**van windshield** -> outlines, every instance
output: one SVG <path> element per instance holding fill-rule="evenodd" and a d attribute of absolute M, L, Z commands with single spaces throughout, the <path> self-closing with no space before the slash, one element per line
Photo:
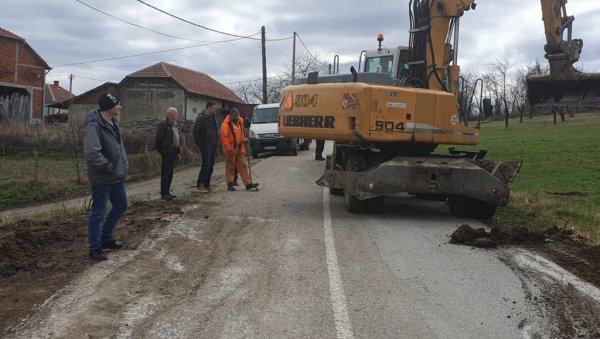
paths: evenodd
<path fill-rule="evenodd" d="M 278 107 L 273 107 L 271 108 L 265 108 L 257 109 L 254 113 L 252 119 L 252 123 L 258 124 L 265 123 L 277 123 L 278 121 Z"/>

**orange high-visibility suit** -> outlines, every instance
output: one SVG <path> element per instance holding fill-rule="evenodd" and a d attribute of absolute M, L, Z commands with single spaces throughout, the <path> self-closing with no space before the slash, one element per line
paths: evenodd
<path fill-rule="evenodd" d="M 243 118 L 239 117 L 237 122 L 231 120 L 229 114 L 224 120 L 221 127 L 221 143 L 226 159 L 226 175 L 227 183 L 229 184 L 233 182 L 236 168 L 245 186 L 252 183 L 249 174 L 247 165 L 244 156 L 246 153 L 246 139 L 243 128 Z"/>

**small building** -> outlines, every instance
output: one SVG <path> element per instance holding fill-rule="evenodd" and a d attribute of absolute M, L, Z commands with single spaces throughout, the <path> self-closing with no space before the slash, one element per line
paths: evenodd
<path fill-rule="evenodd" d="M 116 95 L 117 97 L 121 98 L 119 86 L 117 83 L 107 82 L 86 92 L 70 99 L 63 104 L 69 106 L 69 120 L 73 119 L 73 120 L 82 122 L 88 112 L 98 108 L 99 97 L 104 93 L 111 93 Z"/>
<path fill-rule="evenodd" d="M 167 108 L 172 107 L 178 108 L 181 119 L 194 120 L 200 112 L 204 110 L 207 102 L 212 101 L 222 108 L 229 108 L 236 107 L 243 112 L 250 111 L 254 105 L 247 105 L 232 91 L 206 74 L 164 62 L 161 62 L 127 75 L 118 85 L 111 84 L 112 90 L 108 90 L 106 84 L 76 97 L 71 100 L 70 114 L 77 119 L 81 119 L 89 110 L 97 108 L 97 99 L 99 95 L 107 91 L 117 95 L 124 108 L 120 120 L 125 122 L 149 119 L 163 119 Z"/>
<path fill-rule="evenodd" d="M 75 96 L 72 93 L 60 86 L 59 81 L 54 81 L 54 84 L 45 84 L 45 122 L 65 122 L 68 115 L 69 100 Z"/>
<path fill-rule="evenodd" d="M 35 122 L 41 122 L 44 109 L 44 88 L 46 71 L 52 69 L 24 39 L 0 27 L 0 122 L 4 120 L 28 123 Z"/>

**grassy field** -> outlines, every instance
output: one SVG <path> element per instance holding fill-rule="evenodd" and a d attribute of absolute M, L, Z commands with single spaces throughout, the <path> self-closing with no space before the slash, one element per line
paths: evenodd
<path fill-rule="evenodd" d="M 475 149 L 488 149 L 487 159 L 495 160 L 505 160 L 520 159 L 524 161 L 521 171 L 511 186 L 511 201 L 509 205 L 498 210 L 496 217 L 505 223 L 535 228 L 545 228 L 553 226 L 572 229 L 593 244 L 600 244 L 600 114 L 578 114 L 554 125 L 552 116 L 543 116 L 525 120 L 520 124 L 517 118 L 509 121 L 509 128 L 505 130 L 503 121 L 482 124 L 480 144 Z"/>
<path fill-rule="evenodd" d="M 33 203 L 64 199 L 90 193 L 91 189 L 87 177 L 87 169 L 85 161 L 79 157 L 79 175 L 73 159 L 69 152 L 53 151 L 41 151 L 36 154 L 32 151 L 26 151 L 15 154 L 0 156 L 0 210 Z M 147 154 L 129 154 L 130 172 L 127 181 L 132 182 L 158 176 L 160 175 L 160 155 L 154 151 Z M 184 153 L 184 161 L 178 163 L 177 170 L 195 166 L 199 166 L 197 152 L 185 148 Z"/>

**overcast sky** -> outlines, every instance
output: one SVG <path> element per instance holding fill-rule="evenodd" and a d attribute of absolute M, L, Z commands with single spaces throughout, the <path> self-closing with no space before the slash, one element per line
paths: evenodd
<path fill-rule="evenodd" d="M 266 26 L 267 40 L 267 66 L 268 76 L 280 75 L 286 64 L 291 65 L 293 31 L 297 32 L 305 47 L 298 40 L 297 53 L 310 53 L 331 64 L 336 54 L 340 57 L 340 73 L 348 72 L 350 65 L 357 65 L 360 50 L 377 48 L 376 35 L 384 32 L 384 46 L 408 45 L 408 0 L 382 0 L 373 2 L 361 0 L 304 0 L 300 1 L 266 0 L 257 1 L 241 0 L 218 1 L 188 0 L 144 0 L 145 4 L 136 0 L 2 0 L 0 7 L 0 26 L 25 39 L 53 69 L 48 73 L 47 82 L 58 80 L 64 88 L 69 89 L 69 74 L 73 75 L 73 93 L 80 94 L 108 81 L 119 82 L 128 74 L 162 61 L 203 72 L 231 87 L 237 82 L 261 79 L 261 40 L 242 39 L 235 36 L 249 36 L 259 39 L 261 26 Z M 468 11 L 461 20 L 458 58 L 463 71 L 487 72 L 496 59 L 504 59 L 514 64 L 526 64 L 539 60 L 545 62 L 543 48 L 545 40 L 539 0 L 480 0 L 475 11 Z M 600 0 L 570 0 L 567 6 L 568 15 L 575 15 L 574 38 L 584 39 L 583 53 L 576 67 L 588 72 L 600 72 L 600 29 L 596 26 L 600 13 Z M 232 35 L 219 34 L 172 17 L 147 5 L 153 6 L 197 25 Z"/>

